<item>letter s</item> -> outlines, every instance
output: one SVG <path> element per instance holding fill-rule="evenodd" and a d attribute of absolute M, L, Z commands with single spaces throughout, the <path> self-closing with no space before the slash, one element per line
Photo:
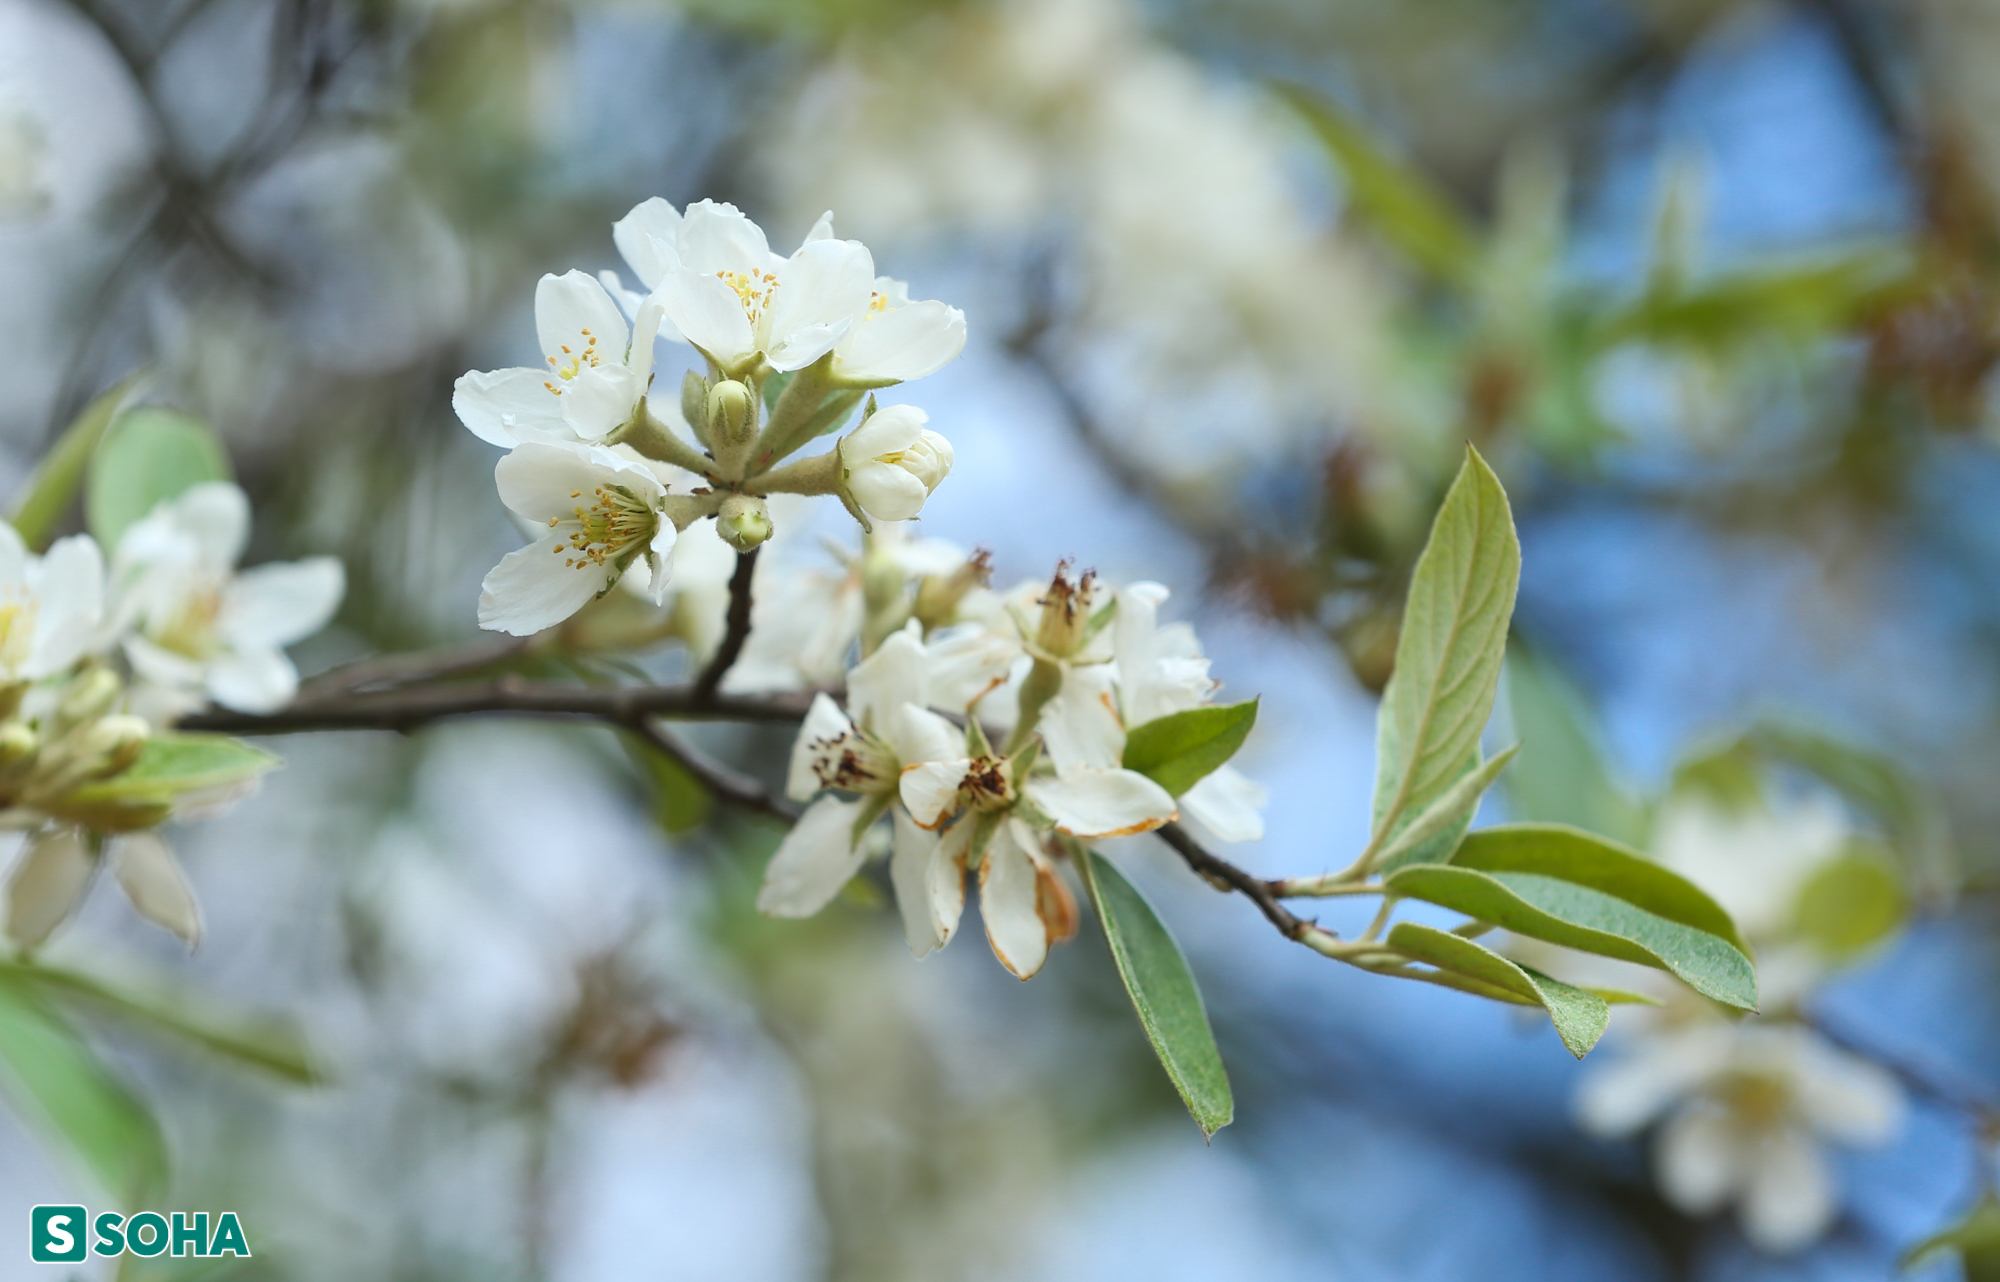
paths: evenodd
<path fill-rule="evenodd" d="M 49 1217 L 44 1227 L 49 1239 L 50 1249 L 56 1254 L 68 1253 L 75 1246 L 74 1237 L 66 1228 L 72 1217 L 65 1215 Z"/>
<path fill-rule="evenodd" d="M 116 1257 L 125 1251 L 125 1242 L 121 1227 L 124 1218 L 120 1213 L 101 1213 L 96 1219 L 95 1230 L 98 1239 L 93 1249 L 99 1255 L 105 1257 Z"/>

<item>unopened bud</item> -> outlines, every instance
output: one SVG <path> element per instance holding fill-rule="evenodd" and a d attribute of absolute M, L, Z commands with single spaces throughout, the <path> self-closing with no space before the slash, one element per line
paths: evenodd
<path fill-rule="evenodd" d="M 40 748 L 40 738 L 32 727 L 25 722 L 13 721 L 0 726 L 0 770 L 15 766 L 33 757 Z"/>
<path fill-rule="evenodd" d="M 707 391 L 705 412 L 711 446 L 719 449 L 747 443 L 755 431 L 755 396 L 744 383 L 734 380 L 725 380 L 715 384 Z"/>
<path fill-rule="evenodd" d="M 739 552 L 748 552 L 771 538 L 773 528 L 765 502 L 759 497 L 732 493 L 722 501 L 716 513 L 717 529 L 724 542 Z"/>
<path fill-rule="evenodd" d="M 109 712 L 123 692 L 122 682 L 108 668 L 94 667 L 75 675 L 62 691 L 54 718 L 55 725 L 58 730 L 95 720 Z"/>
<path fill-rule="evenodd" d="M 100 779 L 112 777 L 128 768 L 137 760 L 150 734 L 150 727 L 143 718 L 127 715 L 115 715 L 102 718 L 86 731 L 80 755 L 89 764 L 87 777 Z"/>
<path fill-rule="evenodd" d="M 688 370 L 683 379 L 680 402 L 683 419 L 705 444 L 709 443 L 706 438 L 708 384 L 705 378 L 696 370 Z"/>

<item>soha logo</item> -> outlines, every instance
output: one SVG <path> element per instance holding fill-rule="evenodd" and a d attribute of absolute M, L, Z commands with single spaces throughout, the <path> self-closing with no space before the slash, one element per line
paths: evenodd
<path fill-rule="evenodd" d="M 248 1257 L 252 1256 L 237 1213 L 225 1210 L 216 1218 L 211 1235 L 209 1213 L 172 1212 L 171 1216 L 146 1210 L 127 1217 L 115 1212 L 100 1213 L 92 1224 L 86 1208 L 80 1205 L 42 1205 L 31 1209 L 31 1260 L 38 1262 L 80 1262 L 86 1259 L 86 1225 L 95 1233 L 88 1250 L 106 1258 L 128 1253 L 145 1258 L 167 1253 L 182 1258 Z"/>

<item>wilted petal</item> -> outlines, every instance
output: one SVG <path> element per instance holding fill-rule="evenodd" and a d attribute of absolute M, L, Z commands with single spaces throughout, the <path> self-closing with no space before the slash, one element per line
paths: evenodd
<path fill-rule="evenodd" d="M 202 931 L 198 906 L 182 871 L 166 842 L 157 833 L 148 831 L 121 835 L 111 843 L 109 855 L 114 876 L 139 914 L 181 938 L 191 949 L 199 944 Z"/>
<path fill-rule="evenodd" d="M 964 750 L 965 737 L 958 728 L 935 713 L 911 703 L 903 703 L 891 711 L 887 718 L 884 735 L 903 766 L 925 762 L 952 759 Z"/>
<path fill-rule="evenodd" d="M 1121 769 L 1078 769 L 1052 779 L 1034 779 L 1026 787 L 1028 794 L 1050 817 L 1059 831 L 1075 836 L 1092 838 L 1129 835 L 1151 830 L 1173 820 L 1178 815 L 1173 797 L 1156 783 L 1138 772 Z"/>
<path fill-rule="evenodd" d="M 1023 655 L 1019 643 L 995 634 L 980 624 L 966 624 L 935 633 L 926 643 L 927 683 L 931 706 L 955 712 L 965 712 L 974 702 L 1007 681 L 1012 664 Z"/>
<path fill-rule="evenodd" d="M 935 829 L 956 809 L 959 790 L 972 763 L 968 757 L 931 762 L 904 768 L 899 781 L 899 795 L 914 820 L 925 829 Z"/>
<path fill-rule="evenodd" d="M 460 376 L 454 387 L 452 406 L 463 424 L 481 439 L 505 449 L 538 437 L 567 435 L 560 398 L 552 390 L 559 382 L 548 369 L 513 368 L 487 372 L 473 371 Z"/>
<path fill-rule="evenodd" d="M 808 917 L 818 912 L 843 888 L 865 861 L 865 846 L 853 839 L 853 827 L 867 803 L 826 795 L 812 803 L 787 835 L 768 865 L 757 901 L 759 911 L 776 917 Z"/>
<path fill-rule="evenodd" d="M 942 838 L 919 827 L 900 810 L 895 813 L 895 835 L 890 874 L 906 929 L 906 938 L 913 955 L 920 958 L 944 945 L 954 932 L 963 908 L 966 849 L 971 825 L 962 822 L 949 830 Z"/>
<path fill-rule="evenodd" d="M 980 864 L 981 911 L 989 942 L 997 958 L 1015 976 L 1026 981 L 1042 968 L 1052 943 L 1069 937 L 1076 928 L 1075 904 L 1042 853 L 1038 836 L 1019 820 L 1009 820 L 994 833 Z"/>
<path fill-rule="evenodd" d="M 848 382 L 884 385 L 927 376 L 960 355 L 966 340 L 966 324 L 963 312 L 932 299 L 871 314 L 854 326 L 835 352 L 835 375 Z"/>
<path fill-rule="evenodd" d="M 11 871 L 7 884 L 7 935 L 23 948 L 37 948 L 73 913 L 88 887 L 98 862 L 76 829 L 63 828 L 43 832 L 28 842 L 22 856 Z"/>

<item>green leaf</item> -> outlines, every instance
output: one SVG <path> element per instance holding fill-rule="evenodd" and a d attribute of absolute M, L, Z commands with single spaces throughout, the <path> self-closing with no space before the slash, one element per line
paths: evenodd
<path fill-rule="evenodd" d="M 0 1085 L 18 1108 L 76 1159 L 92 1180 L 122 1208 L 138 1206 L 165 1188 L 168 1160 L 160 1130 L 148 1109 L 112 1073 L 78 1035 L 16 978 L 0 977 Z"/>
<path fill-rule="evenodd" d="M 112 981 L 78 971 L 38 964 L 0 962 L 0 978 L 35 986 L 52 997 L 82 999 L 86 1004 L 193 1044 L 228 1059 L 304 1085 L 324 1081 L 323 1074 L 296 1027 L 287 1020 L 246 1016 L 214 1009 L 211 1003 L 195 994 L 162 985 L 156 980 Z"/>
<path fill-rule="evenodd" d="M 1481 255 L 1479 233 L 1443 194 L 1422 177 L 1383 152 L 1359 125 L 1350 120 L 1329 100 L 1302 87 L 1278 84 L 1277 93 L 1300 113 L 1329 151 L 1345 178 L 1345 193 L 1350 203 L 1379 234 L 1421 267 L 1449 281 L 1468 285 L 1475 280 Z"/>
<path fill-rule="evenodd" d="M 1798 934 L 1826 952 L 1843 957 L 1861 953 L 1899 928 L 1909 905 L 1901 882 L 1882 854 L 1870 852 L 1866 843 L 1858 843 L 1846 853 L 1817 867 L 1801 889 L 1795 908 L 1795 928 Z"/>
<path fill-rule="evenodd" d="M 46 548 L 82 484 L 86 468 L 105 431 L 135 387 L 150 373 L 143 369 L 128 376 L 94 398 L 70 424 L 21 489 L 9 519 L 26 544 L 38 551 Z"/>
<path fill-rule="evenodd" d="M 1378 711 L 1377 770 L 1370 846 L 1379 852 L 1397 832 L 1478 764 L 1478 742 L 1492 710 L 1520 569 L 1519 547 L 1505 491 L 1478 453 L 1468 447 L 1466 460 L 1445 498 L 1413 574 L 1392 673 Z"/>
<path fill-rule="evenodd" d="M 1918 1243 L 1905 1253 L 1901 1262 L 1904 1268 L 1914 1268 L 1943 1253 L 1954 1253 L 1960 1258 L 1965 1282 L 2000 1282 L 2000 1199 L 1988 1192 L 1966 1217 L 1953 1226 Z"/>
<path fill-rule="evenodd" d="M 1147 1037 L 1187 1108 L 1207 1137 L 1233 1120 L 1233 1096 L 1196 983 L 1176 942 L 1144 898 L 1106 859 L 1080 846 L 1071 847 L 1101 921 L 1117 970 L 1134 1004 Z"/>
<path fill-rule="evenodd" d="M 1579 1060 L 1596 1044 L 1608 1025 L 1608 1007 L 1604 999 L 1590 992 L 1568 985 L 1507 959 L 1476 942 L 1452 933 L 1405 921 L 1393 927 L 1387 939 L 1389 946 L 1413 959 L 1454 974 L 1468 977 L 1494 989 L 1499 999 L 1545 1008 L 1566 1048 Z"/>
<path fill-rule="evenodd" d="M 1375 867 L 1384 872 L 1416 862 L 1449 862 L 1457 846 L 1462 842 L 1485 792 L 1515 755 L 1519 745 L 1513 745 L 1460 777 L 1443 793 L 1404 827 L 1376 856 Z"/>
<path fill-rule="evenodd" d="M 64 797 L 65 804 L 140 804 L 168 802 L 185 793 L 238 785 L 282 764 L 279 758 L 234 738 L 222 734 L 169 732 L 148 737 L 132 766 L 114 777 L 83 786 Z"/>
<path fill-rule="evenodd" d="M 693 831 L 704 823 L 713 809 L 713 794 L 676 759 L 634 736 L 624 736 L 628 754 L 644 775 L 652 790 L 654 818 L 668 834 L 678 835 Z"/>
<path fill-rule="evenodd" d="M 1123 766 L 1146 776 L 1177 797 L 1227 761 L 1240 748 L 1254 724 L 1259 702 L 1253 699 L 1239 703 L 1195 708 L 1159 717 L 1129 731 L 1122 759 Z"/>
<path fill-rule="evenodd" d="M 1480 871 L 1534 873 L 1585 886 L 1622 900 L 1672 921 L 1720 937 L 1742 952 L 1749 952 L 1728 912 L 1691 881 L 1640 854 L 1594 834 L 1561 824 L 1509 824 L 1486 828 L 1468 837 L 1450 862 Z"/>
<path fill-rule="evenodd" d="M 1384 884 L 1394 893 L 1436 904 L 1528 937 L 1665 970 L 1705 996 L 1740 1009 L 1755 1010 L 1757 1002 L 1755 974 L 1749 959 L 1726 939 L 1648 911 L 1599 890 L 1535 873 L 1484 872 L 1461 866 L 1416 865 L 1391 874 Z"/>
<path fill-rule="evenodd" d="M 220 441 L 205 424 L 178 411 L 157 407 L 138 407 L 117 416 L 92 455 L 87 481 L 86 504 L 89 529 L 109 554 L 127 527 L 148 514 L 159 502 L 174 498 L 198 483 L 231 479 L 229 462 Z"/>
<path fill-rule="evenodd" d="M 1513 737 L 1522 742 L 1522 753 L 1504 783 L 1510 816 L 1524 821 L 1566 824 L 1603 834 L 1629 845 L 1644 843 L 1647 824 L 1645 808 L 1628 789 L 1614 779 L 1601 750 L 1598 732 L 1585 700 L 1555 664 L 1517 643 L 1509 646 L 1505 670 Z"/>

